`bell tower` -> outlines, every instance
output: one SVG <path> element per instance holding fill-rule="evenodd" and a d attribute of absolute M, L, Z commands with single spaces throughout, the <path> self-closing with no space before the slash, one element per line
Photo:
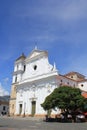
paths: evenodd
<path fill-rule="evenodd" d="M 12 83 L 11 90 L 10 101 L 10 105 L 9 103 L 10 107 L 9 112 L 10 115 L 14 115 L 15 111 L 16 103 L 16 85 L 21 81 L 22 75 L 26 68 L 25 63 L 25 61 L 24 61 L 26 57 L 22 52 L 22 55 L 18 58 L 16 60 L 14 65 L 14 69 Z"/>
<path fill-rule="evenodd" d="M 22 52 L 22 55 L 17 59 L 16 59 L 14 67 L 13 78 L 12 84 L 13 83 L 17 83 L 21 81 L 22 75 L 25 70 L 26 66 L 25 65 L 25 61 L 24 63 L 25 58 L 26 58 L 24 54 Z"/>

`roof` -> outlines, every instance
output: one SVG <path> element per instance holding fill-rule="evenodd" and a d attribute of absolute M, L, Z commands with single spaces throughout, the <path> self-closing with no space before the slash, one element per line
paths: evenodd
<path fill-rule="evenodd" d="M 59 74 L 60 80 L 61 78 L 62 77 L 71 81 L 77 82 L 77 81 L 68 77 L 67 77 L 64 75 Z"/>
<path fill-rule="evenodd" d="M 65 76 L 75 75 L 75 74 L 81 77 L 84 77 L 85 79 L 85 76 L 77 72 L 71 71 L 73 72 L 70 72 L 64 75 Z"/>
<path fill-rule="evenodd" d="M 45 55 L 43 54 L 47 55 L 49 53 L 46 51 L 39 50 L 36 48 L 33 50 L 32 51 L 26 59 L 30 59 L 40 56 Z"/>
<path fill-rule="evenodd" d="M 82 80 L 78 80 L 77 82 L 87 82 L 87 79 L 80 79 Z"/>
<path fill-rule="evenodd" d="M 82 92 L 82 96 L 85 98 L 87 98 L 87 92 Z"/>
<path fill-rule="evenodd" d="M 17 61 L 21 59 L 24 60 L 26 57 L 23 52 L 22 55 L 15 60 Z"/>
<path fill-rule="evenodd" d="M 0 101 L 7 102 L 9 102 L 10 96 L 0 96 Z"/>

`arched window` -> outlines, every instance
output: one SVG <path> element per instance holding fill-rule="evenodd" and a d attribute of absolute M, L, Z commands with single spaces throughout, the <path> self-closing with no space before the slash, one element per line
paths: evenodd
<path fill-rule="evenodd" d="M 17 82 L 17 74 L 15 77 L 15 82 Z"/>

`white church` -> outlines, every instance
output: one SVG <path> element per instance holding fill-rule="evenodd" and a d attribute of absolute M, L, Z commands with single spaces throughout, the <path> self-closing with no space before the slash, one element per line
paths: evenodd
<path fill-rule="evenodd" d="M 10 116 L 45 116 L 47 113 L 47 111 L 44 111 L 44 110 L 41 106 L 45 99 L 53 90 L 61 85 L 61 86 L 66 85 L 73 87 L 78 87 L 84 91 L 84 92 L 87 91 L 87 81 L 85 78 L 85 76 L 79 73 L 75 72 L 71 72 L 65 75 L 61 75 L 59 74 L 55 64 L 53 65 L 50 64 L 48 58 L 48 52 L 37 49 L 37 47 L 35 47 L 32 51 L 29 56 L 26 57 L 23 53 L 18 59 L 17 58 L 14 64 L 14 68 L 12 84 L 11 91 L 11 96 L 9 106 L 10 106 L 9 111 Z M 52 114 L 54 115 L 60 113 L 60 112 L 59 108 L 57 111 L 53 111 L 52 109 Z"/>

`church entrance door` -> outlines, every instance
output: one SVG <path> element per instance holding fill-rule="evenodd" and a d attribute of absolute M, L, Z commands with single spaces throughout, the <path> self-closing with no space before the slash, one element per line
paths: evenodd
<path fill-rule="evenodd" d="M 22 104 L 19 104 L 19 114 L 23 113 L 22 112 Z"/>
<path fill-rule="evenodd" d="M 31 112 L 32 116 L 34 116 L 36 111 L 36 101 L 32 101 L 31 104 L 32 102 L 32 111 Z"/>

